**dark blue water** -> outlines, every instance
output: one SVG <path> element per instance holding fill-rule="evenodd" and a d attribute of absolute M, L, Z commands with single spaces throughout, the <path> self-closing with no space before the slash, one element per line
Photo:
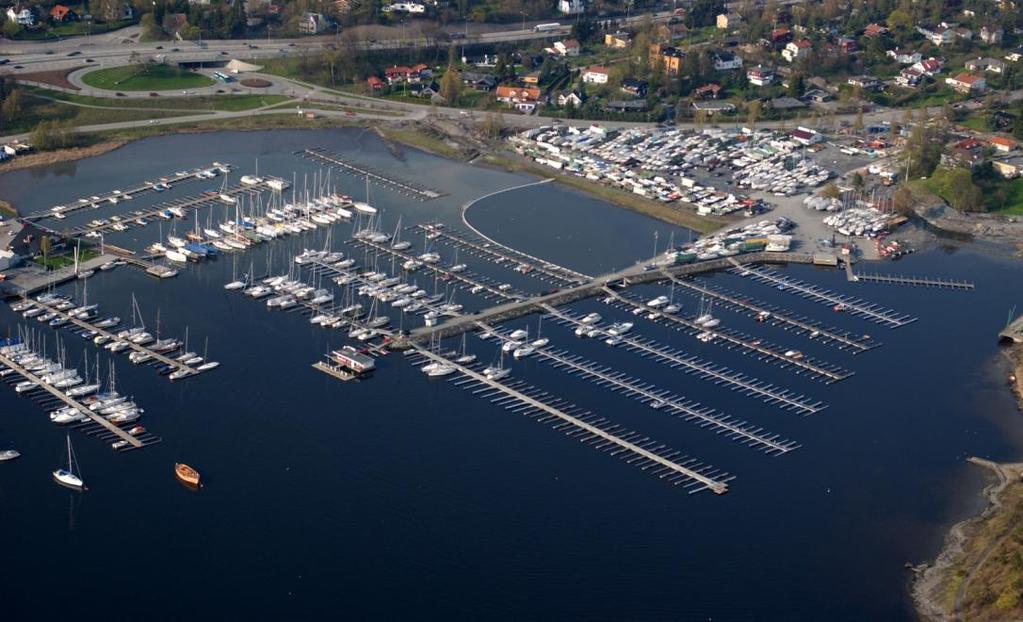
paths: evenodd
<path fill-rule="evenodd" d="M 774 459 L 553 369 L 537 359 L 515 362 L 515 375 L 737 476 L 728 495 L 688 495 L 637 469 L 443 382 L 430 381 L 396 354 L 383 358 L 372 381 L 342 384 L 309 367 L 344 336 L 313 327 L 299 314 L 279 314 L 221 287 L 236 268 L 230 258 L 185 270 L 179 278 L 161 283 L 129 269 L 100 274 L 88 283 L 89 300 L 129 318 L 133 292 L 151 329 L 159 311 L 162 334 L 183 336 L 187 327 L 193 350 L 209 340 L 210 357 L 223 363 L 215 372 L 175 384 L 117 357 L 118 383 L 146 408 L 145 425 L 165 439 L 158 445 L 121 456 L 88 436 L 72 435 L 90 492 L 75 495 L 52 484 L 49 473 L 61 463 L 63 435 L 35 404 L 0 386 L 0 445 L 21 449 L 22 459 L 0 466 L 0 530 L 5 552 L 0 592 L 9 619 L 48 619 L 69 611 L 87 618 L 217 619 L 428 618 L 442 619 L 847 620 L 911 618 L 903 563 L 933 557 L 948 526 L 977 508 L 981 474 L 963 463 L 969 455 L 1016 459 L 1021 441 L 1016 411 L 1005 388 L 994 337 L 1018 295 L 1009 287 L 1023 275 L 1019 265 L 964 249 L 945 249 L 905 258 L 897 271 L 974 279 L 978 290 L 966 293 L 847 284 L 840 273 L 799 266 L 782 271 L 916 315 L 920 321 L 892 331 L 726 273 L 707 280 L 848 329 L 872 333 L 884 347 L 855 356 L 721 309 L 724 324 L 856 371 L 850 380 L 828 386 L 658 325 L 638 321 L 636 332 L 829 403 L 822 413 L 802 418 L 595 341 L 582 341 L 550 321 L 542 329 L 555 343 L 802 443 L 800 450 Z M 458 164 L 413 151 L 400 163 L 367 134 L 322 131 L 224 134 L 149 139 L 93 160 L 0 177 L 1 194 L 27 212 L 216 160 L 263 173 L 311 178 L 320 167 L 291 154 L 305 145 L 325 146 L 450 193 L 423 204 L 375 187 L 370 193 L 390 226 L 436 220 L 458 227 L 461 204 L 490 191 L 530 181 L 521 176 Z M 635 262 L 671 237 L 670 228 L 552 184 L 494 196 L 469 210 L 471 222 L 501 241 L 590 273 Z M 243 255 L 236 270 L 285 269 L 290 253 L 325 243 L 319 232 Z M 463 255 L 473 270 L 533 291 L 551 286 Z M 208 486 L 194 494 L 175 483 L 171 464 L 179 459 L 199 467 Z M 153 225 L 109 240 L 135 249 L 156 239 L 159 230 Z M 130 208 L 220 185 L 218 179 L 135 200 Z M 635 320 L 594 300 L 572 307 Z M 469 346 L 486 362 L 494 355 L 494 345 L 472 339 Z M 80 361 L 84 340 L 67 334 L 68 355 Z M 363 182 L 342 176 L 343 191 L 362 198 Z M 3 307 L 0 327 L 13 331 L 19 319 Z M 331 236 L 338 247 L 351 228 L 339 225 Z M 33 322 L 52 348 L 55 334 Z M 690 312 L 699 300 L 677 293 Z M 664 286 L 647 286 L 642 295 L 666 292 Z M 471 295 L 457 294 L 468 307 L 479 304 Z"/>

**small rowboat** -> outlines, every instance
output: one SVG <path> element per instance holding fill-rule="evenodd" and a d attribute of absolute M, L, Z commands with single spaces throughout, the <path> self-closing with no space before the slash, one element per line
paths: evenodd
<path fill-rule="evenodd" d="M 175 463 L 175 473 L 178 479 L 184 483 L 196 487 L 200 486 L 200 475 L 195 469 L 184 463 Z"/>

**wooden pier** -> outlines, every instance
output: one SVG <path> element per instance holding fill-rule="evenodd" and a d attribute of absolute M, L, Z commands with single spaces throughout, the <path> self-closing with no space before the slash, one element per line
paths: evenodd
<path fill-rule="evenodd" d="M 515 269 L 519 266 L 523 266 L 527 269 L 520 273 L 538 275 L 563 285 L 571 285 L 589 282 L 593 277 L 564 267 L 495 242 L 474 240 L 468 236 L 456 233 L 438 224 L 418 224 L 415 228 L 438 240 L 457 248 L 463 248 L 471 253 L 500 265 L 510 264 L 510 268 Z"/>
<path fill-rule="evenodd" d="M 487 398 L 506 408 L 545 423 L 555 423 L 554 428 L 597 448 L 609 450 L 612 455 L 621 455 L 629 463 L 646 470 L 675 485 L 682 485 L 692 493 L 702 490 L 710 490 L 717 494 L 725 494 L 732 477 L 686 457 L 679 458 L 680 453 L 635 432 L 630 432 L 592 413 L 581 412 L 575 407 L 565 408 L 563 400 L 551 403 L 546 393 L 519 383 L 505 383 L 493 381 L 474 369 L 452 362 L 419 346 L 413 346 L 413 355 L 421 360 L 452 366 L 463 377 L 457 384 L 472 389 L 474 394 Z"/>
<path fill-rule="evenodd" d="M 92 411 L 82 403 L 68 396 L 63 392 L 44 382 L 37 376 L 25 369 L 3 354 L 0 354 L 0 364 L 12 369 L 27 380 L 37 384 L 39 388 L 45 391 L 61 402 L 73 408 L 120 439 L 126 441 L 130 446 L 138 448 L 143 446 L 143 441 L 129 434 L 122 429 L 99 414 Z"/>
<path fill-rule="evenodd" d="M 741 276 L 749 278 L 774 287 L 780 290 L 795 294 L 821 304 L 831 306 L 836 310 L 892 328 L 897 328 L 915 322 L 917 318 L 850 296 L 840 294 L 764 268 L 752 266 L 744 266 L 732 257 L 728 257 L 733 272 Z"/>
<path fill-rule="evenodd" d="M 154 187 L 157 183 L 163 183 L 170 187 L 177 185 L 183 182 L 198 179 L 195 174 L 201 171 L 222 166 L 218 163 L 214 163 L 209 167 L 196 169 L 189 171 L 161 177 L 156 181 L 145 181 L 128 189 L 117 192 L 112 191 L 96 198 L 90 197 L 85 197 L 66 204 L 60 213 L 66 215 L 83 209 L 98 208 L 105 205 L 118 203 L 124 200 L 129 200 L 140 195 L 156 191 Z M 33 213 L 23 218 L 29 221 L 37 221 L 52 217 L 56 213 L 52 209 Z"/>
<path fill-rule="evenodd" d="M 837 344 L 839 349 L 850 349 L 856 354 L 880 347 L 880 343 L 874 340 L 868 335 L 855 335 L 851 332 L 825 326 L 817 321 L 782 310 L 776 306 L 754 300 L 743 295 L 728 292 L 722 288 L 714 287 L 689 279 L 678 279 L 668 274 L 668 276 L 675 284 L 721 304 L 727 308 L 746 312 L 751 316 L 771 325 L 781 325 L 794 330 L 799 334 L 809 335 L 811 339 L 817 339 L 830 344 Z"/>
<path fill-rule="evenodd" d="M 373 182 L 391 189 L 405 195 L 424 201 L 438 198 L 445 195 L 437 191 L 423 187 L 413 182 L 399 180 L 390 175 L 377 172 L 365 166 L 343 160 L 339 155 L 322 149 L 308 148 L 302 152 L 307 158 L 327 163 L 353 175 L 369 179 Z"/>
<path fill-rule="evenodd" d="M 851 281 L 883 284 L 890 285 L 903 285 L 923 287 L 949 289 L 965 291 L 971 291 L 975 289 L 973 282 L 937 278 L 900 276 L 894 275 L 883 275 L 879 273 L 854 273 Z"/>

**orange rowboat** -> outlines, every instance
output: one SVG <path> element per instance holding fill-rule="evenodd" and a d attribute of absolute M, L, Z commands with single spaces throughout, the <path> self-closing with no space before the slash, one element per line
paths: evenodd
<path fill-rule="evenodd" d="M 196 487 L 200 486 L 200 475 L 195 469 L 184 463 L 175 463 L 175 473 L 178 479 L 185 483 Z"/>

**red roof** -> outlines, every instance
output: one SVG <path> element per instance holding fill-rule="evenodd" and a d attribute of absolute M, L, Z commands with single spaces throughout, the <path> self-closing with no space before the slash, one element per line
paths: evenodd
<path fill-rule="evenodd" d="M 806 49 L 810 48 L 812 45 L 809 39 L 801 39 L 794 42 L 794 44 L 797 48 Z"/>
<path fill-rule="evenodd" d="M 608 74 L 609 71 L 607 67 L 603 66 L 596 65 L 592 65 L 586 68 L 585 73 Z"/>
<path fill-rule="evenodd" d="M 863 35 L 870 37 L 879 35 L 885 32 L 887 32 L 887 28 L 882 25 L 875 23 L 870 23 L 864 30 Z"/>
<path fill-rule="evenodd" d="M 973 138 L 966 138 L 957 143 L 955 147 L 960 149 L 969 150 L 975 149 L 983 146 L 983 142 L 977 139 Z"/>
<path fill-rule="evenodd" d="M 409 67 L 403 66 L 392 66 L 384 70 L 385 76 L 408 75 L 412 71 Z"/>
<path fill-rule="evenodd" d="M 966 84 L 971 85 L 980 80 L 980 76 L 975 76 L 964 72 L 954 77 L 953 80 L 962 83 Z"/>
<path fill-rule="evenodd" d="M 429 68 L 428 65 L 421 63 L 411 66 L 410 71 L 413 73 L 420 73 L 425 70 Z"/>
<path fill-rule="evenodd" d="M 697 94 L 701 94 L 709 92 L 712 93 L 717 93 L 721 90 L 721 86 L 717 84 L 707 84 L 696 89 L 695 92 Z"/>
<path fill-rule="evenodd" d="M 1004 146 L 1006 147 L 1013 148 L 1016 146 L 1016 142 L 1011 139 L 999 136 L 994 136 L 989 141 L 991 144 Z"/>
<path fill-rule="evenodd" d="M 369 76 L 367 79 L 367 83 L 372 89 L 382 88 L 384 84 L 382 80 L 375 76 Z"/>
<path fill-rule="evenodd" d="M 496 98 L 516 99 L 524 101 L 535 101 L 539 99 L 541 93 L 539 88 L 535 87 L 498 86 L 496 89 Z"/>
<path fill-rule="evenodd" d="M 56 4 L 50 11 L 50 14 L 53 19 L 60 21 L 64 19 L 71 11 L 69 7 L 60 4 Z"/>
<path fill-rule="evenodd" d="M 921 67 L 926 71 L 930 72 L 934 72 L 940 69 L 942 65 L 941 61 L 935 58 L 929 58 L 929 59 L 921 61 Z"/>

